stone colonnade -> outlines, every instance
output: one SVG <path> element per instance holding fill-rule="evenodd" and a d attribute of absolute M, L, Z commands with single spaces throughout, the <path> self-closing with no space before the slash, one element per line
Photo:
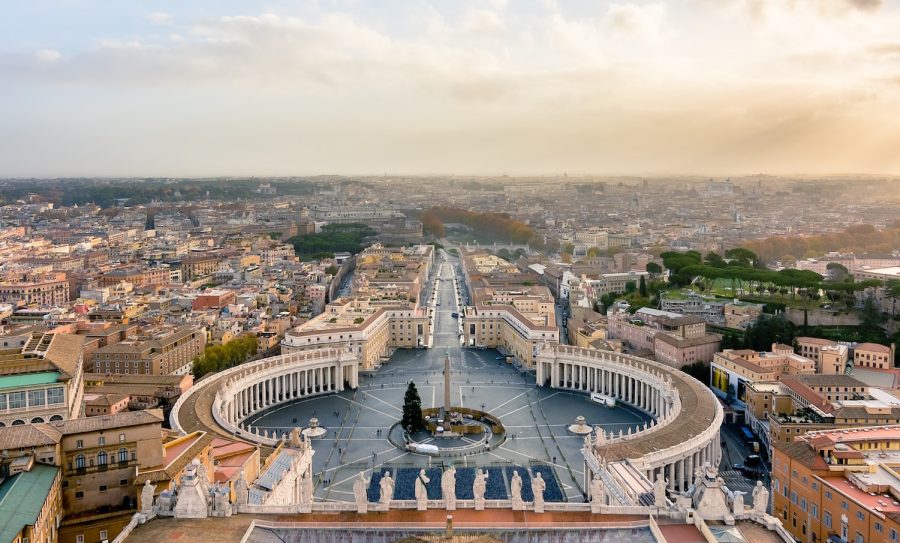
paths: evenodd
<path fill-rule="evenodd" d="M 608 445 L 624 439 L 633 442 L 640 440 L 652 440 L 680 417 L 691 417 L 696 413 L 685 413 L 674 380 L 691 378 L 674 372 L 669 366 L 637 357 L 614 352 L 560 345 L 546 345 L 537 359 L 537 383 L 555 388 L 602 394 L 646 412 L 655 420 L 645 428 L 635 433 L 605 438 Z M 710 425 L 693 435 L 679 436 L 678 445 L 652 451 L 640 458 L 628 459 L 652 482 L 662 475 L 668 482 L 669 490 L 685 490 L 693 482 L 695 470 L 706 463 L 718 467 L 722 457 L 719 431 L 724 415 L 721 407 L 711 392 L 703 387 L 697 387 L 699 401 L 708 404 L 706 411 L 712 414 Z"/>

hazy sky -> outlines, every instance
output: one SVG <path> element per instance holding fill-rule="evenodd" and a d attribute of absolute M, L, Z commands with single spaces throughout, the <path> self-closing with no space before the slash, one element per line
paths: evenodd
<path fill-rule="evenodd" d="M 662 0 L 658 1 L 552 0 L 229 0 L 33 0 L 0 4 L 0 176 L 131 175 L 263 175 L 420 173 L 493 174 L 818 173 L 866 172 L 900 174 L 900 0 Z"/>

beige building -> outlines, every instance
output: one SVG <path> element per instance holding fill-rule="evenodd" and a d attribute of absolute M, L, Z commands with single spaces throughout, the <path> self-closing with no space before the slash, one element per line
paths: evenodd
<path fill-rule="evenodd" d="M 543 343 L 559 343 L 559 330 L 555 317 L 554 301 L 547 286 L 522 286 L 518 288 L 506 288 L 476 287 L 473 292 L 473 305 L 465 308 L 462 317 L 465 346 L 495 348 L 512 357 L 526 368 L 533 368 L 535 359 Z"/>
<path fill-rule="evenodd" d="M 798 354 L 807 358 L 813 359 L 816 363 L 816 369 L 817 373 L 828 374 L 833 374 L 844 373 L 849 356 L 849 350 L 846 345 L 842 345 L 830 340 L 810 337 L 798 337 L 796 340 Z"/>
<path fill-rule="evenodd" d="M 191 372 L 193 360 L 204 352 L 206 344 L 206 331 L 203 327 L 189 326 L 156 329 L 123 341 L 97 349 L 92 356 L 92 373 L 166 375 L 184 375 Z"/>
<path fill-rule="evenodd" d="M 21 336 L 7 336 L 0 338 L 0 345 L 6 344 L 0 350 L 0 427 L 65 420 L 80 417 L 83 413 L 82 337 L 68 334 L 51 334 L 35 333 Z"/>
<path fill-rule="evenodd" d="M 164 460 L 162 436 L 162 410 L 150 410 L 56 422 L 0 428 L 0 455 L 7 459 L 31 457 L 38 463 L 58 467 L 61 471 L 62 510 L 68 518 L 64 521 L 65 531 L 72 537 L 60 537 L 61 541 L 75 543 L 81 522 L 91 525 L 100 516 L 123 512 L 128 515 L 136 508 L 138 488 L 133 484 L 138 470 L 161 466 Z M 106 523 L 120 528 L 123 523 L 120 518 Z M 108 539 L 112 540 L 117 533 L 108 532 Z"/>
<path fill-rule="evenodd" d="M 395 300 L 375 300 L 365 297 L 341 298 L 327 305 L 325 312 L 287 332 L 281 345 L 283 354 L 325 347 L 348 349 L 359 358 L 360 368 L 366 370 L 375 368 L 388 358 L 393 348 L 422 348 L 426 346 L 430 332 L 428 312 L 412 303 Z"/>
<path fill-rule="evenodd" d="M 61 497 L 61 477 L 59 468 L 35 462 L 31 455 L 0 462 L 0 541 L 15 543 L 55 543 L 58 539 L 58 527 L 62 516 Z"/>
<path fill-rule="evenodd" d="M 60 306 L 69 301 L 69 283 L 64 272 L 58 272 L 42 274 L 27 274 L 12 276 L 8 276 L 0 281 L 0 302 L 23 302 L 28 305 L 53 306 Z"/>
<path fill-rule="evenodd" d="M 864 343 L 857 345 L 854 349 L 854 366 L 861 367 L 879 369 L 891 369 L 893 366 L 893 361 L 894 355 L 891 348 L 883 345 L 872 343 Z"/>

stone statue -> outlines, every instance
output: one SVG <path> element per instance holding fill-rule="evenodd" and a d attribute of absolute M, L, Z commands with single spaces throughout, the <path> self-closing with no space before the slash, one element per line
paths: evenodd
<path fill-rule="evenodd" d="M 363 514 L 367 513 L 368 505 L 367 489 L 369 482 L 364 476 L 363 472 L 360 472 L 358 478 L 354 481 L 353 488 L 354 495 L 357 507 L 357 511 L 359 514 Z"/>
<path fill-rule="evenodd" d="M 431 481 L 426 475 L 424 468 L 420 470 L 415 483 L 415 496 L 417 503 L 417 510 L 427 510 L 427 502 L 428 498 L 427 493 L 427 484 Z"/>
<path fill-rule="evenodd" d="M 441 479 L 441 485 L 442 495 L 445 501 L 447 511 L 455 511 L 456 499 L 455 487 L 456 485 L 456 468 L 451 466 L 451 467 L 443 472 Z"/>
<path fill-rule="evenodd" d="M 476 510 L 484 510 L 486 487 L 486 481 L 488 477 L 488 474 L 479 468 L 476 472 L 475 478 L 473 484 L 473 492 Z"/>
<path fill-rule="evenodd" d="M 148 478 L 142 488 L 141 493 L 141 513 L 148 517 L 152 515 L 154 494 L 155 488 Z"/>
<path fill-rule="evenodd" d="M 534 510 L 539 513 L 544 511 L 544 491 L 546 487 L 546 483 L 543 479 L 541 473 L 537 472 L 531 482 L 531 486 L 534 497 Z"/>
<path fill-rule="evenodd" d="M 745 514 L 745 510 L 744 499 L 745 492 L 735 491 L 732 497 L 732 514 L 736 516 L 740 516 Z"/>
<path fill-rule="evenodd" d="M 765 515 L 768 507 L 769 497 L 769 490 L 765 487 L 761 481 L 757 481 L 756 485 L 752 492 L 753 503 L 752 506 L 752 511 L 754 514 Z"/>
<path fill-rule="evenodd" d="M 657 507 L 666 507 L 666 494 L 667 480 L 660 474 L 656 479 L 653 486 L 654 498 L 654 505 Z"/>
<path fill-rule="evenodd" d="M 300 435 L 300 429 L 296 427 L 290 431 L 290 447 L 297 449 L 299 449 L 301 444 Z"/>
<path fill-rule="evenodd" d="M 199 485 L 204 493 L 208 494 L 210 485 L 210 481 L 205 465 L 197 459 L 195 459 L 196 471 Z"/>
<path fill-rule="evenodd" d="M 311 469 L 307 469 L 302 475 L 300 481 L 300 504 L 302 507 L 302 512 L 311 512 L 313 500 L 313 486 Z"/>
<path fill-rule="evenodd" d="M 604 504 L 605 506 L 606 496 L 605 488 L 602 480 L 597 473 L 595 474 L 591 482 L 590 488 L 591 496 L 591 513 L 601 513 L 600 509 Z"/>
<path fill-rule="evenodd" d="M 235 502 L 238 505 L 247 505 L 249 498 L 249 486 L 245 478 L 243 470 L 239 473 L 239 478 L 234 482 Z"/>
<path fill-rule="evenodd" d="M 520 510 L 524 508 L 521 495 L 522 489 L 522 481 L 521 477 L 517 471 L 514 471 L 510 481 L 510 497 L 512 504 L 513 510 Z"/>
<path fill-rule="evenodd" d="M 584 438 L 584 449 L 587 451 L 592 451 L 593 449 L 593 443 L 592 439 L 591 434 L 587 434 Z"/>
<path fill-rule="evenodd" d="M 380 504 L 388 506 L 393 497 L 394 489 L 394 482 L 390 475 L 390 473 L 386 471 L 380 482 L 380 489 L 381 493 L 380 500 Z"/>

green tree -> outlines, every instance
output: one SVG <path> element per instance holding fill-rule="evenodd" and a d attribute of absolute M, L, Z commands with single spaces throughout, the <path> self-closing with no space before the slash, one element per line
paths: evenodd
<path fill-rule="evenodd" d="M 754 323 L 749 326 L 744 335 L 744 347 L 758 351 L 766 351 L 770 350 L 773 343 L 780 343 L 788 345 L 792 345 L 796 334 L 796 328 L 794 324 L 786 319 L 782 314 L 769 316 L 764 314 Z"/>
<path fill-rule="evenodd" d="M 654 262 L 649 262 L 646 266 L 646 271 L 650 274 L 651 278 L 655 278 L 662 273 L 662 267 L 658 264 Z"/>
<path fill-rule="evenodd" d="M 421 399 L 414 382 L 410 382 L 404 397 L 404 402 L 402 410 L 402 415 L 401 426 L 409 433 L 413 433 L 425 428 L 424 418 L 422 414 Z"/>
<path fill-rule="evenodd" d="M 693 363 L 683 366 L 680 370 L 696 379 L 705 385 L 709 387 L 710 379 L 710 365 L 704 362 L 699 360 Z"/>
<path fill-rule="evenodd" d="M 639 279 L 639 293 L 641 297 L 646 298 L 648 295 L 647 286 L 645 278 L 645 276 L 641 275 Z"/>

